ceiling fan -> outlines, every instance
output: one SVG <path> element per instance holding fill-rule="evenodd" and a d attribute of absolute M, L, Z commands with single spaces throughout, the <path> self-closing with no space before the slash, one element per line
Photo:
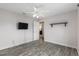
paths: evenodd
<path fill-rule="evenodd" d="M 37 7 L 33 7 L 33 11 L 28 12 L 24 12 L 24 14 L 32 14 L 33 19 L 34 18 L 38 18 L 39 16 L 39 8 Z"/>

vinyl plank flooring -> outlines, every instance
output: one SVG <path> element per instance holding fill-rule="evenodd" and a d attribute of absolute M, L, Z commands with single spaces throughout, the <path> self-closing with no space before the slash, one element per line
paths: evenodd
<path fill-rule="evenodd" d="M 0 56 L 78 56 L 77 50 L 74 48 L 67 47 L 55 44 L 47 42 L 40 43 L 40 41 L 38 40 L 34 41 L 33 41 L 29 43 L 24 44 L 14 47 L 2 50 L 0 50 Z"/>

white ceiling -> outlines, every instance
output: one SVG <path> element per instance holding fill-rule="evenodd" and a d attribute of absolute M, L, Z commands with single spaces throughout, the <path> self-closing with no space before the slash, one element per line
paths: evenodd
<path fill-rule="evenodd" d="M 18 13 L 22 13 L 33 12 L 33 7 L 37 7 L 39 10 L 39 14 L 45 16 L 49 16 L 58 14 L 67 12 L 75 10 L 77 10 L 77 3 L 0 3 L 0 8 L 8 10 L 14 12 Z"/>

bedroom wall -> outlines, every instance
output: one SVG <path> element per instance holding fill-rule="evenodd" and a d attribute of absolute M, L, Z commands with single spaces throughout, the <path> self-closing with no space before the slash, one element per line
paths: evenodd
<path fill-rule="evenodd" d="M 78 15 L 77 13 L 78 17 L 77 15 L 78 20 L 77 24 L 78 22 L 78 25 L 77 28 L 78 26 L 77 31 L 78 31 L 77 34 L 77 43 L 78 47 L 77 45 L 78 56 L 79 54 L 79 5 L 78 8 Z"/>
<path fill-rule="evenodd" d="M 77 48 L 77 11 L 73 11 L 66 13 L 54 16 L 51 17 L 47 19 L 44 19 L 45 24 L 44 27 L 44 33 L 45 37 L 44 35 L 45 41 L 46 41 L 50 42 L 61 45 L 74 48 Z M 66 27 L 63 25 L 54 25 L 52 28 L 49 24 L 56 22 L 64 22 L 65 21 L 69 22 L 68 23 Z"/>
<path fill-rule="evenodd" d="M 15 46 L 21 44 L 32 41 L 33 39 L 33 35 L 32 32 L 33 34 L 32 29 L 32 19 L 26 17 L 22 15 L 11 12 L 6 10 L 0 9 L 0 50 L 3 49 Z M 19 21 L 29 23 L 29 25 L 28 30 L 23 31 L 25 30 L 18 30 L 17 28 L 17 24 Z"/>

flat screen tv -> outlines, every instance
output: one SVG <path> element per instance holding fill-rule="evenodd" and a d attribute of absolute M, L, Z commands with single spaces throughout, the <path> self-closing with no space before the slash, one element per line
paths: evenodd
<path fill-rule="evenodd" d="M 28 23 L 24 23 L 20 22 L 18 24 L 18 29 L 22 29 L 23 30 L 28 29 Z"/>

